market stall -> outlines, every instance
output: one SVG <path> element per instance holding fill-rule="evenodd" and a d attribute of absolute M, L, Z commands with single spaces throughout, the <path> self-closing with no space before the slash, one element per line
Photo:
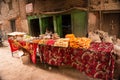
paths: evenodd
<path fill-rule="evenodd" d="M 29 40 L 30 41 L 25 41 L 25 38 L 29 36 L 24 36 L 27 34 L 20 32 L 15 32 L 8 34 L 8 41 L 10 46 L 12 57 L 14 53 L 15 52 L 19 50 L 22 50 L 24 52 L 23 56 L 28 55 L 30 55 L 30 57 L 33 63 L 36 63 L 36 52 L 38 45 L 38 44 L 33 42 Z M 30 39 L 33 40 L 33 39 L 34 38 Z"/>
<path fill-rule="evenodd" d="M 13 33 L 9 33 L 7 34 L 8 38 L 8 41 L 10 45 L 12 55 L 13 57 L 13 53 L 18 50 L 19 50 L 19 46 L 16 44 L 15 43 L 16 41 L 14 40 L 17 40 L 19 38 L 20 41 L 21 39 L 26 33 L 20 32 L 11 32 Z"/>
<path fill-rule="evenodd" d="M 54 38 L 47 39 L 49 38 L 42 38 L 44 37 L 43 35 L 39 38 L 37 38 L 29 40 L 27 39 L 26 41 L 25 39 L 21 40 L 11 39 L 9 38 L 8 40 L 10 44 L 11 50 L 11 52 L 13 52 L 20 49 L 21 47 L 28 51 L 30 51 L 29 52 L 31 56 L 31 61 L 32 59 L 33 63 L 36 63 L 36 50 L 38 46 L 40 57 L 40 59 L 41 63 L 45 63 L 56 66 L 70 66 L 75 68 L 82 72 L 86 73 L 86 75 L 90 76 L 90 77 L 102 79 L 107 80 L 111 80 L 113 79 L 114 67 L 114 61 L 113 54 L 112 49 L 113 51 L 113 45 L 112 43 L 104 42 L 91 42 L 91 40 L 87 38 L 84 37 L 80 38 L 81 37 L 76 38 L 73 34 L 69 34 L 64 38 L 58 38 L 58 36 L 53 39 Z M 17 41 L 17 45 L 16 43 Z"/>
<path fill-rule="evenodd" d="M 114 67 L 113 47 L 113 44 L 108 42 L 91 42 L 91 40 L 87 38 L 84 37 L 80 38 L 76 38 L 73 34 L 69 34 L 65 36 L 67 37 L 63 39 L 57 39 L 55 42 L 51 40 L 49 41 L 42 41 L 47 43 L 48 44 L 42 43 L 40 40 L 39 47 L 40 61 L 43 63 L 45 63 L 56 66 L 70 66 L 75 68 L 82 72 L 86 73 L 87 75 L 91 77 L 96 78 L 107 80 L 111 80 L 113 79 Z M 69 43 L 66 43 L 67 42 Z"/>

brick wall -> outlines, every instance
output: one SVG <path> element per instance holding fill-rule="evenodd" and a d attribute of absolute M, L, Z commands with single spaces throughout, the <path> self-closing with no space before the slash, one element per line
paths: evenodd
<path fill-rule="evenodd" d="M 16 31 L 19 31 L 28 32 L 28 26 L 26 26 L 26 22 L 27 24 L 26 19 L 25 4 L 25 0 L 12 0 L 12 6 L 13 6 L 11 10 L 9 8 L 8 2 L 3 2 L 2 0 L 1 5 L 1 11 L 0 18 L 0 22 L 3 22 L 1 23 L 2 31 L 5 31 L 7 33 L 12 32 L 10 22 L 10 20 L 15 19 L 16 20 L 15 23 Z"/>

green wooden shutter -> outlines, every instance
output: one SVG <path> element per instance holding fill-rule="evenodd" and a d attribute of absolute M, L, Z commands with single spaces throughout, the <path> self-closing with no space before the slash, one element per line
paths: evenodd
<path fill-rule="evenodd" d="M 75 11 L 73 12 L 72 13 L 72 26 L 73 32 L 76 36 L 80 36 L 81 37 L 86 35 L 87 31 L 86 28 L 87 30 L 87 12 L 83 11 Z"/>
<path fill-rule="evenodd" d="M 57 15 L 55 19 L 54 27 L 55 26 L 56 27 L 56 31 L 61 38 L 62 36 L 62 19 L 61 15 Z"/>
<path fill-rule="evenodd" d="M 47 19 L 48 18 L 41 18 L 41 20 L 42 32 L 44 34 L 47 26 L 49 26 Z"/>

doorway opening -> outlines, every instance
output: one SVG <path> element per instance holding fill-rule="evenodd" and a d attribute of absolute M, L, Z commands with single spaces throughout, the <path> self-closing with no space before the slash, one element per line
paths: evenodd
<path fill-rule="evenodd" d="M 15 19 L 12 19 L 11 21 L 10 19 L 10 23 L 12 32 L 16 31 L 16 28 Z"/>
<path fill-rule="evenodd" d="M 107 32 L 111 35 L 116 35 L 116 37 L 120 38 L 120 33 L 119 35 L 120 29 L 119 25 L 120 27 L 120 20 L 119 22 L 120 18 L 120 14 L 118 13 L 106 13 L 104 14 L 103 15 L 103 24 L 104 24 L 102 28 L 103 30 Z M 107 29 L 106 30 L 106 28 L 107 28 Z"/>
<path fill-rule="evenodd" d="M 39 22 L 39 18 L 35 19 L 31 19 L 30 22 L 31 35 L 37 37 L 40 35 L 40 29 Z"/>
<path fill-rule="evenodd" d="M 62 28 L 63 36 L 61 37 L 65 37 L 66 34 L 71 34 L 72 33 L 71 22 L 71 15 L 69 14 L 65 14 L 67 15 L 62 15 Z"/>

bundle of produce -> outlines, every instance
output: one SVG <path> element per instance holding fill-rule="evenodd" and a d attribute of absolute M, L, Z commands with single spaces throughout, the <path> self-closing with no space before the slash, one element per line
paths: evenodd
<path fill-rule="evenodd" d="M 54 44 L 54 46 L 67 47 L 68 47 L 69 42 L 69 38 L 60 38 L 59 40 L 58 38 Z"/>
<path fill-rule="evenodd" d="M 24 35 L 23 38 L 24 41 L 29 41 L 33 40 L 33 37 L 28 35 Z"/>
<path fill-rule="evenodd" d="M 90 47 L 91 39 L 83 37 L 81 38 L 74 38 L 70 39 L 70 45 L 69 43 L 70 47 L 77 48 L 89 48 Z"/>
<path fill-rule="evenodd" d="M 35 39 L 31 41 L 34 43 L 39 43 L 40 39 Z"/>
<path fill-rule="evenodd" d="M 79 45 L 83 48 L 89 48 L 90 47 L 91 39 L 83 37 L 82 38 L 78 38 L 79 42 Z"/>
<path fill-rule="evenodd" d="M 75 35 L 73 34 L 68 34 L 64 36 L 66 37 L 64 38 L 74 39 L 75 37 Z"/>
<path fill-rule="evenodd" d="M 40 39 L 38 44 L 44 44 L 45 45 L 47 41 L 47 39 Z"/>

